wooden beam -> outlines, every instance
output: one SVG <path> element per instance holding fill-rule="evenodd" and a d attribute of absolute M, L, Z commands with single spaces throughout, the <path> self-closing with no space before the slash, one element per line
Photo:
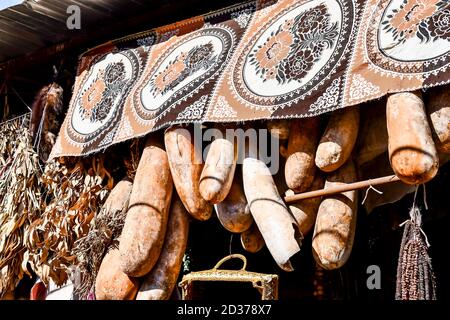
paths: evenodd
<path fill-rule="evenodd" d="M 388 176 L 372 179 L 357 182 L 335 186 L 331 188 L 316 190 L 287 196 L 283 199 L 287 203 L 291 203 L 306 199 L 323 196 L 331 195 L 354 190 L 363 189 L 372 186 L 380 185 L 395 182 L 401 180 L 395 175 Z"/>

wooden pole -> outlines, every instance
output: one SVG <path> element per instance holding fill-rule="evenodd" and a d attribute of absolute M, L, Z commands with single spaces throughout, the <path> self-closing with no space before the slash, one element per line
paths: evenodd
<path fill-rule="evenodd" d="M 297 201 L 306 199 L 311 198 L 329 195 L 340 193 L 348 191 L 366 188 L 372 186 L 380 185 L 398 181 L 401 180 L 395 175 L 388 176 L 362 181 L 346 184 L 341 185 L 326 189 L 316 190 L 287 196 L 283 199 L 287 203 L 297 202 Z"/>

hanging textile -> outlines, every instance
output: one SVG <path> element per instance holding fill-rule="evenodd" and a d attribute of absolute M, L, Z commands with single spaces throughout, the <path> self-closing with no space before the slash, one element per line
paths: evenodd
<path fill-rule="evenodd" d="M 84 155 L 104 149 L 111 145 L 178 123 L 243 121 L 247 120 L 309 117 L 378 98 L 390 92 L 406 91 L 449 83 L 450 79 L 447 69 L 450 63 L 450 1 L 424 0 L 341 0 L 320 1 L 279 0 L 275 3 L 260 0 L 250 2 L 108 43 L 86 53 L 81 59 L 69 111 L 50 157 L 66 155 Z"/>

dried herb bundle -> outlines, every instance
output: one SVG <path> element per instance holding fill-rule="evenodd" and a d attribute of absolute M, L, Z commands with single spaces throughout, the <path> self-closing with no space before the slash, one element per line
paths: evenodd
<path fill-rule="evenodd" d="M 104 156 L 95 156 L 89 159 L 78 160 L 63 158 L 50 161 L 46 166 L 41 181 L 46 193 L 46 197 L 51 199 L 48 203 L 44 203 L 45 209 L 41 216 L 34 221 L 26 233 L 26 245 L 29 252 L 29 261 L 33 270 L 47 285 L 50 278 L 58 285 L 64 284 L 67 280 L 71 267 L 77 263 L 76 258 L 71 251 L 76 240 L 86 235 L 89 230 L 91 220 L 99 210 L 113 184 L 113 179 L 103 165 Z"/>
<path fill-rule="evenodd" d="M 48 162 L 43 172 L 40 166 L 39 159 L 45 162 L 54 142 L 55 134 L 59 127 L 57 117 L 62 109 L 62 89 L 54 83 L 40 90 L 35 100 L 30 120 L 30 114 L 13 121 L 2 123 L 0 130 L 0 298 L 9 292 L 13 291 L 25 274 L 32 276 L 29 267 L 47 284 L 51 278 L 58 286 L 64 284 L 67 280 L 71 270 L 78 262 L 73 252 L 75 241 L 85 236 L 88 232 L 93 218 L 99 210 L 114 183 L 110 173 L 104 167 L 104 155 L 91 157 L 87 159 L 76 159 L 62 158 Z"/>
<path fill-rule="evenodd" d="M 81 299 L 88 299 L 89 295 L 94 289 L 96 277 L 102 261 L 109 248 L 118 246 L 118 239 L 122 231 L 125 220 L 132 187 L 132 181 L 136 172 L 139 160 L 139 140 L 135 140 L 130 147 L 131 152 L 127 158 L 123 159 L 126 170 L 126 177 L 123 179 L 113 188 L 98 215 L 96 215 L 92 221 L 90 230 L 86 236 L 76 241 L 73 251 L 78 261 L 77 268 L 81 275 L 81 279 L 80 283 L 75 283 L 75 293 Z"/>
<path fill-rule="evenodd" d="M 39 178 L 41 173 L 38 156 L 31 146 L 31 137 L 27 128 L 23 127 L 21 121 L 4 124 L 0 129 L 0 277 L 0 298 L 8 292 L 13 290 L 26 273 L 31 276 L 27 266 L 28 256 L 24 242 L 24 233 L 34 219 L 38 218 L 41 211 Z"/>
<path fill-rule="evenodd" d="M 95 284 L 95 280 L 102 261 L 109 247 L 118 245 L 118 239 L 122 231 L 125 220 L 132 187 L 132 183 L 129 178 L 125 178 L 117 184 L 108 197 L 99 214 L 93 219 L 91 228 L 87 235 L 76 242 L 73 251 L 78 260 L 77 268 L 81 276 L 80 284 L 75 283 L 75 293 L 82 299 L 87 299 Z"/>

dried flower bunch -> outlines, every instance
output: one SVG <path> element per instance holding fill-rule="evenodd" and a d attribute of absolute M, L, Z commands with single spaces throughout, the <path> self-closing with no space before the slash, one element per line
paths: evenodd
<path fill-rule="evenodd" d="M 97 156 L 85 160 L 62 158 L 53 160 L 47 163 L 44 173 L 41 179 L 41 183 L 45 190 L 45 195 L 49 202 L 43 205 L 44 209 L 42 215 L 33 222 L 26 234 L 26 244 L 29 256 L 29 262 L 34 272 L 46 283 L 51 279 L 58 285 L 64 284 L 67 280 L 70 273 L 70 267 L 76 263 L 76 258 L 72 253 L 73 244 L 78 239 L 86 235 L 89 230 L 91 220 L 99 210 L 113 184 L 113 179 L 109 173 L 104 167 L 104 157 Z"/>
<path fill-rule="evenodd" d="M 118 248 L 118 240 L 124 225 L 131 191 L 140 156 L 139 140 L 137 139 L 131 143 L 128 156 L 124 157 L 123 162 L 126 173 L 126 177 L 116 184 L 103 205 L 101 209 L 91 222 L 91 226 L 89 232 L 83 237 L 75 242 L 73 252 L 77 259 L 77 267 L 81 275 L 81 279 L 80 283 L 75 283 L 75 293 L 82 299 L 87 299 L 88 295 L 94 291 L 95 280 L 102 261 L 109 248 Z"/>
<path fill-rule="evenodd" d="M 25 244 L 25 234 L 34 219 L 39 217 L 41 210 L 41 194 L 39 182 L 39 177 L 41 173 L 38 156 L 31 146 L 31 139 L 28 129 L 23 126 L 22 119 L 3 124 L 0 129 L 0 248 L 0 297 L 13 290 L 25 274 L 32 276 L 27 268 L 28 255 Z"/>

